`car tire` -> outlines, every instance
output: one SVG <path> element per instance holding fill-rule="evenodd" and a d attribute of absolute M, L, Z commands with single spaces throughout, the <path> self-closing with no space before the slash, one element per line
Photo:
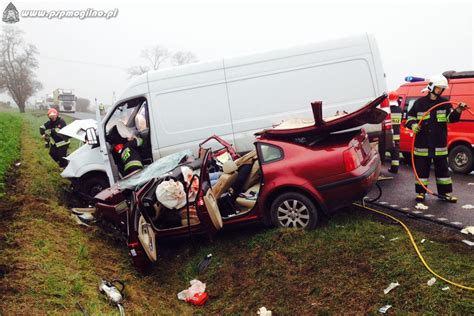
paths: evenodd
<path fill-rule="evenodd" d="M 319 221 L 319 217 L 318 210 L 313 201 L 303 194 L 296 192 L 285 192 L 274 200 L 271 206 L 270 212 L 272 224 L 277 227 L 286 227 L 310 230 L 315 228 Z"/>
<path fill-rule="evenodd" d="M 95 173 L 95 174 L 88 175 L 81 177 L 80 182 L 79 191 L 85 195 L 89 197 L 93 197 L 103 190 L 109 187 L 109 183 L 106 174 L 99 174 Z"/>
<path fill-rule="evenodd" d="M 467 174 L 470 173 L 473 167 L 473 154 L 472 149 L 465 145 L 457 145 L 450 150 L 448 158 L 449 166 L 454 172 Z"/>

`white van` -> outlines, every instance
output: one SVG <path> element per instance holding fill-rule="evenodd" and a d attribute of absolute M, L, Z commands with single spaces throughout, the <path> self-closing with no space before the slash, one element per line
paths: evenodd
<path fill-rule="evenodd" d="M 244 152 L 252 149 L 255 131 L 270 127 L 285 118 L 311 116 L 309 103 L 316 100 L 323 100 L 324 116 L 333 116 L 338 111 L 352 112 L 386 91 L 385 77 L 379 52 L 373 35 L 363 35 L 239 57 L 203 62 L 172 68 L 149 72 L 134 79 L 99 124 L 98 133 L 101 146 L 94 148 L 86 144 L 67 157 L 69 164 L 61 176 L 70 178 L 79 190 L 91 196 L 119 179 L 118 170 L 109 158 L 105 136 L 119 119 L 127 121 L 128 126 L 134 128 L 145 140 L 146 149 L 142 155 L 147 164 L 159 158 L 184 149 L 197 148 L 197 144 L 211 135 L 216 134 L 233 144 L 238 152 Z M 374 133 L 380 132 L 380 126 L 367 126 L 368 131 Z"/>

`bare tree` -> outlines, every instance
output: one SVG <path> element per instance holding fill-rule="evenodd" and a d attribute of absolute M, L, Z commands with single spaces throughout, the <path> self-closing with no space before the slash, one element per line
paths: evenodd
<path fill-rule="evenodd" d="M 131 77 L 145 73 L 151 70 L 155 70 L 159 69 L 164 61 L 168 59 L 170 55 L 168 50 L 166 47 L 159 45 L 155 45 L 155 46 L 143 49 L 141 52 L 141 57 L 147 61 L 147 65 L 135 66 L 128 69 L 127 71 Z"/>
<path fill-rule="evenodd" d="M 195 54 L 190 51 L 178 51 L 174 53 L 171 57 L 173 65 L 177 66 L 192 63 L 199 61 L 198 60 Z"/>
<path fill-rule="evenodd" d="M 12 26 L 4 26 L 2 34 L 0 36 L 0 90 L 7 91 L 19 108 L 20 112 L 25 112 L 26 101 L 33 95 L 43 87 L 40 82 L 36 80 L 36 75 L 33 71 L 38 68 L 38 62 L 36 58 L 38 52 L 36 46 L 24 42 L 22 31 Z"/>

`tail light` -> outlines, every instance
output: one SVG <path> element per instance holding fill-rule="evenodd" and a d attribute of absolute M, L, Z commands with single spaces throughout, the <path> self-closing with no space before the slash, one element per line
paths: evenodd
<path fill-rule="evenodd" d="M 352 147 L 344 151 L 343 156 L 344 163 L 346 171 L 347 172 L 349 172 L 355 169 L 360 166 L 360 163 L 359 158 L 356 151 L 354 147 Z"/>

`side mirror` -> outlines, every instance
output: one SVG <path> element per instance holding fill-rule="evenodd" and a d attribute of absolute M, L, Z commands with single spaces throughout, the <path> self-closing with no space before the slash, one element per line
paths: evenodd
<path fill-rule="evenodd" d="M 91 127 L 91 128 L 86 129 L 85 142 L 90 145 L 94 146 L 95 145 L 99 145 L 99 138 L 98 140 L 96 129 Z"/>

